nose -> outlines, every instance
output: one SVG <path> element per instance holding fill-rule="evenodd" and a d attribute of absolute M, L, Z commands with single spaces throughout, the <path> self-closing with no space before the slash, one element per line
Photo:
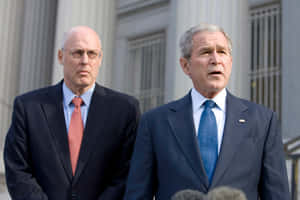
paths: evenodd
<path fill-rule="evenodd" d="M 220 54 L 219 56 L 218 52 L 214 51 L 211 53 L 211 57 L 210 60 L 211 64 L 215 64 L 213 65 L 218 64 L 220 63 Z"/>
<path fill-rule="evenodd" d="M 84 52 L 81 57 L 81 63 L 83 64 L 87 64 L 89 59 L 88 54 L 87 56 L 87 52 Z"/>

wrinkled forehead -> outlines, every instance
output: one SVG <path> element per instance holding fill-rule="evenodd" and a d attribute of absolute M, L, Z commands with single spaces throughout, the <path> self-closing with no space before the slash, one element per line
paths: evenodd
<path fill-rule="evenodd" d="M 65 37 L 64 48 L 74 48 L 93 49 L 101 49 L 101 43 L 100 39 L 96 33 L 94 31 L 82 29 L 78 29 L 80 30 L 73 30 L 67 33 Z"/>

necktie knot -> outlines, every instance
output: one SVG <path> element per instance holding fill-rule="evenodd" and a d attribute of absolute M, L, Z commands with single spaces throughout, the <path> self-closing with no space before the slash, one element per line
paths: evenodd
<path fill-rule="evenodd" d="M 80 97 L 74 97 L 72 101 L 72 102 L 75 106 L 76 107 L 80 107 L 82 105 L 83 101 Z"/>
<path fill-rule="evenodd" d="M 216 105 L 216 103 L 214 101 L 210 100 L 206 100 L 204 103 L 205 108 L 210 108 L 211 109 L 215 107 Z"/>

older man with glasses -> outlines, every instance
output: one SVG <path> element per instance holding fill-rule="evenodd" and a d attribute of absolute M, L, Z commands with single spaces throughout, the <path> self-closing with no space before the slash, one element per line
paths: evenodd
<path fill-rule="evenodd" d="M 139 114 L 138 101 L 132 97 L 111 90 L 97 84 L 96 80 L 102 60 L 102 51 L 100 39 L 96 32 L 88 27 L 80 26 L 73 28 L 65 34 L 63 48 L 59 50 L 58 55 L 59 62 L 63 65 L 64 79 L 56 85 L 30 92 L 15 98 L 12 122 L 6 137 L 4 156 L 7 186 L 12 199 L 17 200 L 25 199 L 30 200 L 74 200 L 78 199 L 91 200 L 101 199 L 117 200 L 122 199 L 135 137 Z"/>

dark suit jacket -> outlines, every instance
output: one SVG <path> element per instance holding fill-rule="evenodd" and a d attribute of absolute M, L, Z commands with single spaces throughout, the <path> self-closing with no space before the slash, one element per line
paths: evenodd
<path fill-rule="evenodd" d="M 136 99 L 100 86 L 96 84 L 89 109 L 78 162 L 74 178 L 72 174 L 70 161 L 67 134 L 63 109 L 62 82 L 60 84 L 28 93 L 15 98 L 12 123 L 7 135 L 4 152 L 4 157 L 8 190 L 13 200 L 73 200 L 118 200 L 123 197 L 129 166 L 129 161 L 131 157 L 139 113 L 138 104 Z"/>
<path fill-rule="evenodd" d="M 198 190 L 205 193 L 216 187 L 225 185 L 243 190 L 247 196 L 248 200 L 257 200 L 259 196 L 263 200 L 290 200 L 284 154 L 281 135 L 278 129 L 277 121 L 273 112 L 259 105 L 235 97 L 227 92 L 226 107 L 226 119 L 222 144 L 215 171 L 211 185 L 210 186 L 202 163 L 195 132 L 192 111 L 192 104 L 190 94 L 179 100 L 168 104 L 153 110 L 143 115 L 139 125 L 135 148 L 131 164 L 125 197 L 126 200 L 152 200 L 152 196 L 155 195 L 157 200 L 169 200 L 173 194 L 180 190 L 187 189 Z"/>

